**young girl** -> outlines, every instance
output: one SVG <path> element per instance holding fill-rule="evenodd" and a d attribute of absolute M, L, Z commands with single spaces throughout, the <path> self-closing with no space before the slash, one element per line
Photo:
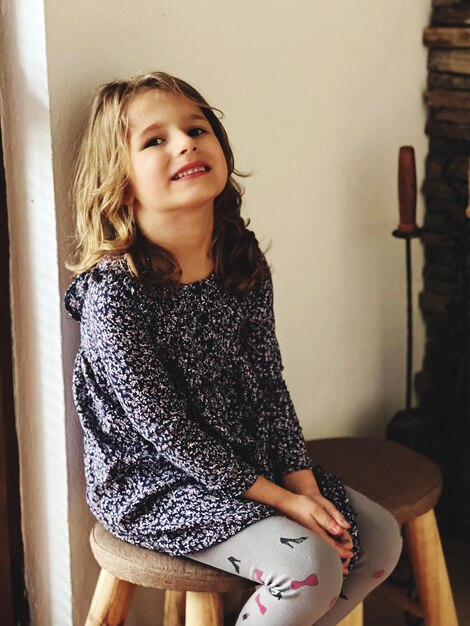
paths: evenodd
<path fill-rule="evenodd" d="M 74 194 L 77 218 L 78 261 L 69 267 L 77 274 L 65 297 L 66 309 L 80 323 L 81 341 L 74 368 L 74 398 L 84 433 L 87 500 L 93 514 L 113 533 L 127 542 L 165 553 L 188 557 L 255 581 L 256 591 L 241 610 L 236 626 L 328 626 L 336 624 L 393 570 L 402 548 L 398 523 L 381 507 L 342 483 L 308 458 L 301 428 L 282 374 L 283 366 L 275 333 L 271 272 L 256 238 L 240 215 L 242 189 L 236 181 L 233 156 L 224 128 L 207 101 L 186 82 L 159 72 L 105 85 L 95 99 L 80 154 Z"/>

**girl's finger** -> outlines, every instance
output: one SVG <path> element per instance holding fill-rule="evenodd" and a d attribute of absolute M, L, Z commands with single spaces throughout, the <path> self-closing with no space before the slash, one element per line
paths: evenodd
<path fill-rule="evenodd" d="M 315 516 L 316 521 L 320 524 L 320 526 L 328 532 L 334 535 L 342 535 L 344 529 L 339 524 L 325 509 L 320 506 L 319 511 Z"/>
<path fill-rule="evenodd" d="M 333 519 L 344 528 L 349 528 L 350 524 L 345 518 L 331 502 L 324 497 L 324 508 Z"/>
<path fill-rule="evenodd" d="M 353 545 L 353 542 L 351 537 L 348 532 L 344 529 L 342 537 L 335 537 L 334 539 L 342 544 L 343 546 L 344 547 L 352 549 Z"/>
<path fill-rule="evenodd" d="M 352 552 L 349 548 L 345 548 L 341 546 L 342 545 L 336 543 L 336 544 L 335 548 L 337 552 L 341 557 L 342 558 L 349 558 L 351 557 L 353 553 Z"/>
<path fill-rule="evenodd" d="M 345 542 L 340 540 L 339 542 L 337 537 L 331 537 L 336 544 L 336 545 L 340 547 L 344 555 L 345 552 L 347 556 L 346 558 L 350 558 L 353 554 L 352 550 L 353 546 L 352 541 L 350 542 Z"/>
<path fill-rule="evenodd" d="M 343 568 L 343 574 L 347 575 L 349 574 L 349 570 L 347 569 L 351 559 L 349 558 L 342 560 Z"/>
<path fill-rule="evenodd" d="M 341 535 L 345 528 L 331 515 L 329 511 L 338 515 L 339 513 L 332 503 L 322 496 L 319 495 L 312 499 L 315 512 L 311 514 L 321 527 L 333 535 Z M 342 522 L 347 523 L 341 515 Z"/>
<path fill-rule="evenodd" d="M 334 539 L 327 534 L 321 527 L 314 519 L 314 524 L 317 528 L 315 531 L 317 535 L 323 538 L 330 546 L 334 548 L 338 555 L 342 558 L 350 558 L 352 554 L 351 550 L 345 548 L 339 543 Z"/>

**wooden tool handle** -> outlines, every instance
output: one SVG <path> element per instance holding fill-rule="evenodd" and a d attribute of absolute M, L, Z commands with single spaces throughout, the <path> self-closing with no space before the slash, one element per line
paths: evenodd
<path fill-rule="evenodd" d="M 417 194 L 416 171 L 414 148 L 411 146 L 401 146 L 399 153 L 398 186 L 399 196 L 399 224 L 398 231 L 403 234 L 412 234 L 418 230 L 416 222 L 416 198 Z"/>

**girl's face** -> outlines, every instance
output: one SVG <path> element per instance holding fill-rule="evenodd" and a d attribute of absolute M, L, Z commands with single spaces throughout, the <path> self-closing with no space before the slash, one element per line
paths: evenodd
<path fill-rule="evenodd" d="M 213 201 L 224 189 L 228 176 L 228 168 L 222 148 L 209 123 L 198 105 L 185 97 L 158 90 L 149 90 L 136 96 L 129 106 L 129 124 L 130 134 L 129 143 L 131 174 L 131 197 L 137 221 L 151 218 L 157 214 L 182 209 L 205 208 L 213 212 Z"/>

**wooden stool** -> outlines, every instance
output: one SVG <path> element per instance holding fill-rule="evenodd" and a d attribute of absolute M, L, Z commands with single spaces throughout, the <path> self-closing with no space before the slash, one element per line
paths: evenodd
<path fill-rule="evenodd" d="M 307 448 L 312 461 L 321 465 L 328 471 L 340 476 L 345 484 L 362 493 L 388 510 L 403 526 L 403 532 L 420 600 L 418 604 L 409 599 L 394 586 L 386 582 L 380 586 L 380 593 L 409 612 L 424 618 L 425 626 L 459 626 L 434 510 L 442 489 L 442 476 L 439 467 L 422 455 L 404 446 L 390 441 L 366 438 L 330 438 L 307 441 Z M 341 622 L 341 626 L 363 626 L 362 610 L 358 609 Z"/>
<path fill-rule="evenodd" d="M 165 590 L 164 626 L 223 626 L 223 606 L 221 593 L 233 590 L 252 589 L 254 582 L 184 557 L 174 557 L 135 546 L 120 540 L 109 532 L 100 524 L 96 523 L 90 532 L 90 543 L 94 556 L 102 569 L 97 584 L 85 626 L 121 626 L 125 622 L 136 585 Z"/>
<path fill-rule="evenodd" d="M 383 582 L 380 588 L 387 597 L 397 602 L 408 611 L 424 618 L 426 626 L 458 626 L 456 613 L 433 509 L 441 493 L 442 479 L 439 468 L 423 456 L 401 445 L 384 440 L 357 438 L 337 438 L 308 441 L 307 447 L 313 462 L 340 476 L 344 483 L 382 505 L 402 524 L 421 602 L 420 606 L 404 596 L 393 586 Z M 223 602 L 220 594 L 227 591 L 245 589 L 243 603 L 253 591 L 253 582 L 183 557 L 173 557 L 131 545 L 116 538 L 98 523 L 91 530 L 90 540 L 93 553 L 102 569 L 85 626 L 121 626 L 125 622 L 135 585 L 165 589 L 164 626 L 223 626 Z M 339 626 L 363 626 L 363 605 L 359 605 Z"/>

